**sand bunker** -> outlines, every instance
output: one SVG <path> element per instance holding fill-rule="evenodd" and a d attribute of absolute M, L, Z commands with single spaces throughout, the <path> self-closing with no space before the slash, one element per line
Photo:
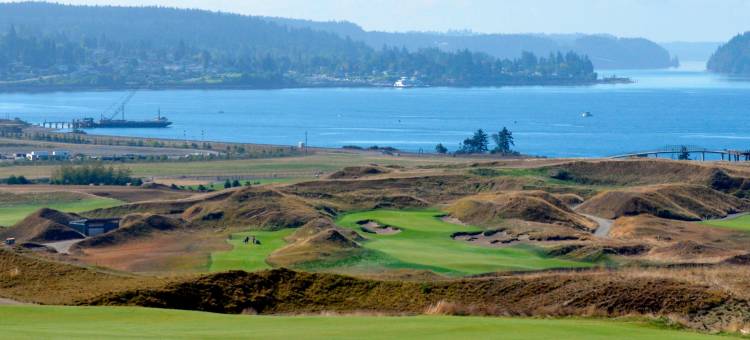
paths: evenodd
<path fill-rule="evenodd" d="M 367 233 L 375 234 L 386 235 L 396 234 L 401 232 L 401 230 L 395 227 L 384 225 L 382 225 L 375 221 L 369 220 L 362 221 L 358 221 L 357 223 L 360 227 L 361 230 Z"/>
<path fill-rule="evenodd" d="M 528 235 L 524 235 L 514 236 L 502 230 L 490 230 L 492 231 L 476 232 L 462 232 L 456 233 L 451 236 L 454 240 L 468 242 L 476 245 L 496 247 L 505 246 L 522 241 L 528 241 L 529 239 Z"/>

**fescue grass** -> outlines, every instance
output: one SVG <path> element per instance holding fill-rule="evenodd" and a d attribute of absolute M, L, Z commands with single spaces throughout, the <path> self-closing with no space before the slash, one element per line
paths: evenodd
<path fill-rule="evenodd" d="M 232 245 L 233 249 L 229 251 L 215 252 L 211 254 L 209 270 L 213 272 L 231 270 L 237 270 L 254 271 L 271 268 L 265 260 L 273 251 L 284 246 L 286 243 L 283 239 L 296 231 L 293 229 L 285 229 L 277 231 L 257 231 L 238 233 L 232 234 L 231 238 L 227 241 Z M 253 235 L 262 243 L 260 245 L 246 244 L 243 243 L 244 238 Z"/>
<path fill-rule="evenodd" d="M 683 340 L 728 338 L 658 327 L 650 322 L 632 320 L 614 321 L 599 319 L 546 319 L 434 316 L 388 317 L 378 316 L 262 316 L 226 315 L 187 311 L 165 310 L 130 307 L 72 307 L 50 306 L 0 306 L 0 327 L 5 337 L 15 339 L 101 339 L 124 338 L 151 339 L 219 339 L 238 338 L 273 339 L 430 339 L 559 339 L 636 339 Z"/>
<path fill-rule="evenodd" d="M 245 180 L 239 181 L 241 185 L 239 186 L 257 186 L 273 184 L 290 184 L 306 180 L 305 178 L 262 178 L 264 179 Z M 214 182 L 202 185 L 207 189 L 212 190 L 224 190 L 225 181 L 220 181 L 218 182 Z M 200 185 L 190 185 L 185 187 L 185 189 L 190 190 L 197 190 Z M 308 179 L 311 180 L 315 178 L 311 177 Z"/>
<path fill-rule="evenodd" d="M 499 271 L 520 270 L 536 270 L 552 268 L 592 267 L 592 263 L 574 261 L 547 257 L 537 248 L 527 245 L 520 245 L 498 248 L 483 247 L 453 240 L 450 236 L 456 232 L 467 232 L 482 231 L 479 227 L 454 225 L 438 219 L 442 212 L 433 210 L 412 211 L 376 210 L 347 214 L 338 219 L 337 223 L 341 226 L 356 230 L 361 233 L 358 221 L 373 220 L 381 224 L 397 227 L 402 230 L 399 234 L 386 235 L 364 234 L 370 240 L 363 243 L 364 247 L 370 250 L 361 260 L 366 264 L 379 265 L 392 268 L 427 269 L 442 274 L 454 276 L 468 275 Z M 348 259 L 348 265 L 352 265 L 352 259 Z"/>
<path fill-rule="evenodd" d="M 382 165 L 393 165 L 410 166 L 444 164 L 468 162 L 464 159 L 447 157 L 398 157 L 373 154 L 361 154 L 326 152 L 305 156 L 255 159 L 178 162 L 161 162 L 127 163 L 122 165 L 132 170 L 134 176 L 138 177 L 217 176 L 221 177 L 232 176 L 240 176 L 264 178 L 271 178 L 275 176 L 279 178 L 308 178 L 313 177 L 319 172 L 330 173 L 345 167 L 374 163 Z M 49 177 L 54 169 L 60 167 L 55 165 L 21 166 L 0 166 L 0 178 L 6 178 L 12 175 L 24 175 L 28 178 L 42 178 Z"/>
<path fill-rule="evenodd" d="M 717 227 L 732 229 L 741 231 L 750 232 L 750 215 L 742 215 L 733 219 L 723 220 L 712 220 L 701 222 L 704 224 Z"/>
<path fill-rule="evenodd" d="M 48 202 L 16 203 L 0 204 L 0 226 L 11 226 L 35 211 L 42 208 L 49 208 L 61 211 L 77 213 L 102 208 L 107 208 L 120 205 L 124 202 L 115 199 L 107 198 L 95 198 L 84 198 L 69 200 L 53 200 Z"/>

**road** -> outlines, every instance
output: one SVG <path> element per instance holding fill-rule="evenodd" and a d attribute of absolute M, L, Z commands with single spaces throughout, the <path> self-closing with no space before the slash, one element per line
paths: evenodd
<path fill-rule="evenodd" d="M 77 243 L 83 240 L 81 239 L 75 239 L 73 240 L 69 240 L 44 244 L 44 245 L 55 249 L 58 253 L 63 254 L 69 254 L 69 251 L 73 244 Z"/>

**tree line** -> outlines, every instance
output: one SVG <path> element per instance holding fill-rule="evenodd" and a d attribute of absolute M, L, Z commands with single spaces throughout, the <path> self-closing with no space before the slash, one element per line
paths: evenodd
<path fill-rule="evenodd" d="M 272 87 L 318 85 L 333 81 L 361 84 L 387 84 L 402 76 L 415 77 L 429 85 L 462 86 L 561 83 L 587 83 L 596 81 L 597 75 L 588 57 L 571 52 L 557 52 L 541 57 L 527 51 L 514 58 L 500 58 L 467 50 L 445 51 L 435 48 L 412 50 L 396 46 L 371 47 L 362 42 L 332 33 L 300 27 L 290 27 L 255 17 L 163 8 L 129 8 L 66 6 L 28 3 L 24 4 L 0 4 L 0 25 L 8 23 L 0 37 L 0 80 L 36 79 L 39 84 L 64 84 L 70 86 L 96 86 L 105 87 L 177 84 L 192 79 L 191 84 L 215 84 Z M 12 22 L 22 20 L 18 26 Z M 37 17 L 47 19 L 33 21 Z"/>
<path fill-rule="evenodd" d="M 111 166 L 106 167 L 101 164 L 93 164 L 91 165 L 83 165 L 79 166 L 65 165 L 54 170 L 50 179 L 50 184 L 61 185 L 116 185 L 120 186 L 129 185 L 139 186 L 143 184 L 141 179 L 132 177 L 132 170 L 123 167 L 115 168 Z"/>

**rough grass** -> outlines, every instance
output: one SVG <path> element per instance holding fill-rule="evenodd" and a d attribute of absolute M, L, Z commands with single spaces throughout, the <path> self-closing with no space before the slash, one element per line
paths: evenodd
<path fill-rule="evenodd" d="M 429 338 L 436 339 L 477 338 L 527 339 L 672 339 L 679 340 L 727 338 L 659 327 L 652 323 L 636 320 L 611 321 L 600 319 L 550 319 L 426 316 L 394 317 L 370 316 L 264 316 L 224 315 L 198 312 L 120 307 L 0 306 L 0 327 L 5 335 L 15 339 L 62 338 L 91 339 L 116 338 L 163 339 L 171 338 L 194 339 L 256 338 L 261 339 L 346 339 L 354 337 L 361 339 L 400 339 Z"/>
<path fill-rule="evenodd" d="M 726 220 L 711 220 L 702 222 L 703 224 L 718 227 L 748 232 L 750 232 L 750 215 L 744 215 L 734 218 Z"/>
<path fill-rule="evenodd" d="M 450 236 L 454 233 L 462 231 L 466 232 L 481 231 L 478 227 L 457 225 L 444 222 L 438 218 L 442 213 L 434 210 L 414 211 L 377 210 L 347 214 L 338 219 L 337 224 L 359 231 L 358 221 L 372 220 L 384 225 L 394 226 L 402 230 L 399 234 L 387 235 L 366 234 L 369 239 L 362 244 L 369 251 L 361 259 L 347 259 L 348 263 L 340 263 L 335 265 L 362 266 L 369 265 L 400 269 L 425 269 L 450 276 L 468 275 L 507 270 L 536 270 L 552 268 L 590 267 L 591 263 L 573 261 L 547 257 L 534 247 L 521 245 L 502 248 L 490 248 L 472 245 L 453 240 Z"/>
<path fill-rule="evenodd" d="M 265 178 L 276 176 L 280 178 L 310 178 L 317 172 L 331 173 L 345 167 L 373 163 L 384 165 L 392 165 L 411 166 L 445 164 L 467 162 L 466 159 L 446 157 L 396 157 L 371 154 L 325 152 L 306 156 L 257 159 L 174 162 L 129 163 L 127 167 L 133 171 L 133 175 L 140 177 L 170 177 L 187 176 L 212 177 L 243 176 Z M 6 178 L 12 175 L 24 174 L 28 178 L 48 178 L 57 166 L 8 166 L 0 168 L 0 178 Z"/>
<path fill-rule="evenodd" d="M 231 238 L 227 241 L 234 249 L 226 251 L 215 252 L 211 254 L 209 270 L 213 272 L 231 270 L 238 270 L 253 271 L 271 268 L 266 262 L 266 258 L 274 251 L 286 245 L 284 238 L 292 234 L 295 229 L 284 229 L 277 231 L 255 231 L 231 234 Z M 243 244 L 244 237 L 254 235 L 257 239 L 261 241 L 261 245 Z"/>
<path fill-rule="evenodd" d="M 115 199 L 105 198 L 98 198 L 93 197 L 89 198 L 78 198 L 43 201 L 35 201 L 28 203 L 23 203 L 19 202 L 0 204 L 0 226 L 10 226 L 16 223 L 35 211 L 41 208 L 48 208 L 60 211 L 77 213 L 102 208 L 107 208 L 120 205 L 124 202 Z"/>

